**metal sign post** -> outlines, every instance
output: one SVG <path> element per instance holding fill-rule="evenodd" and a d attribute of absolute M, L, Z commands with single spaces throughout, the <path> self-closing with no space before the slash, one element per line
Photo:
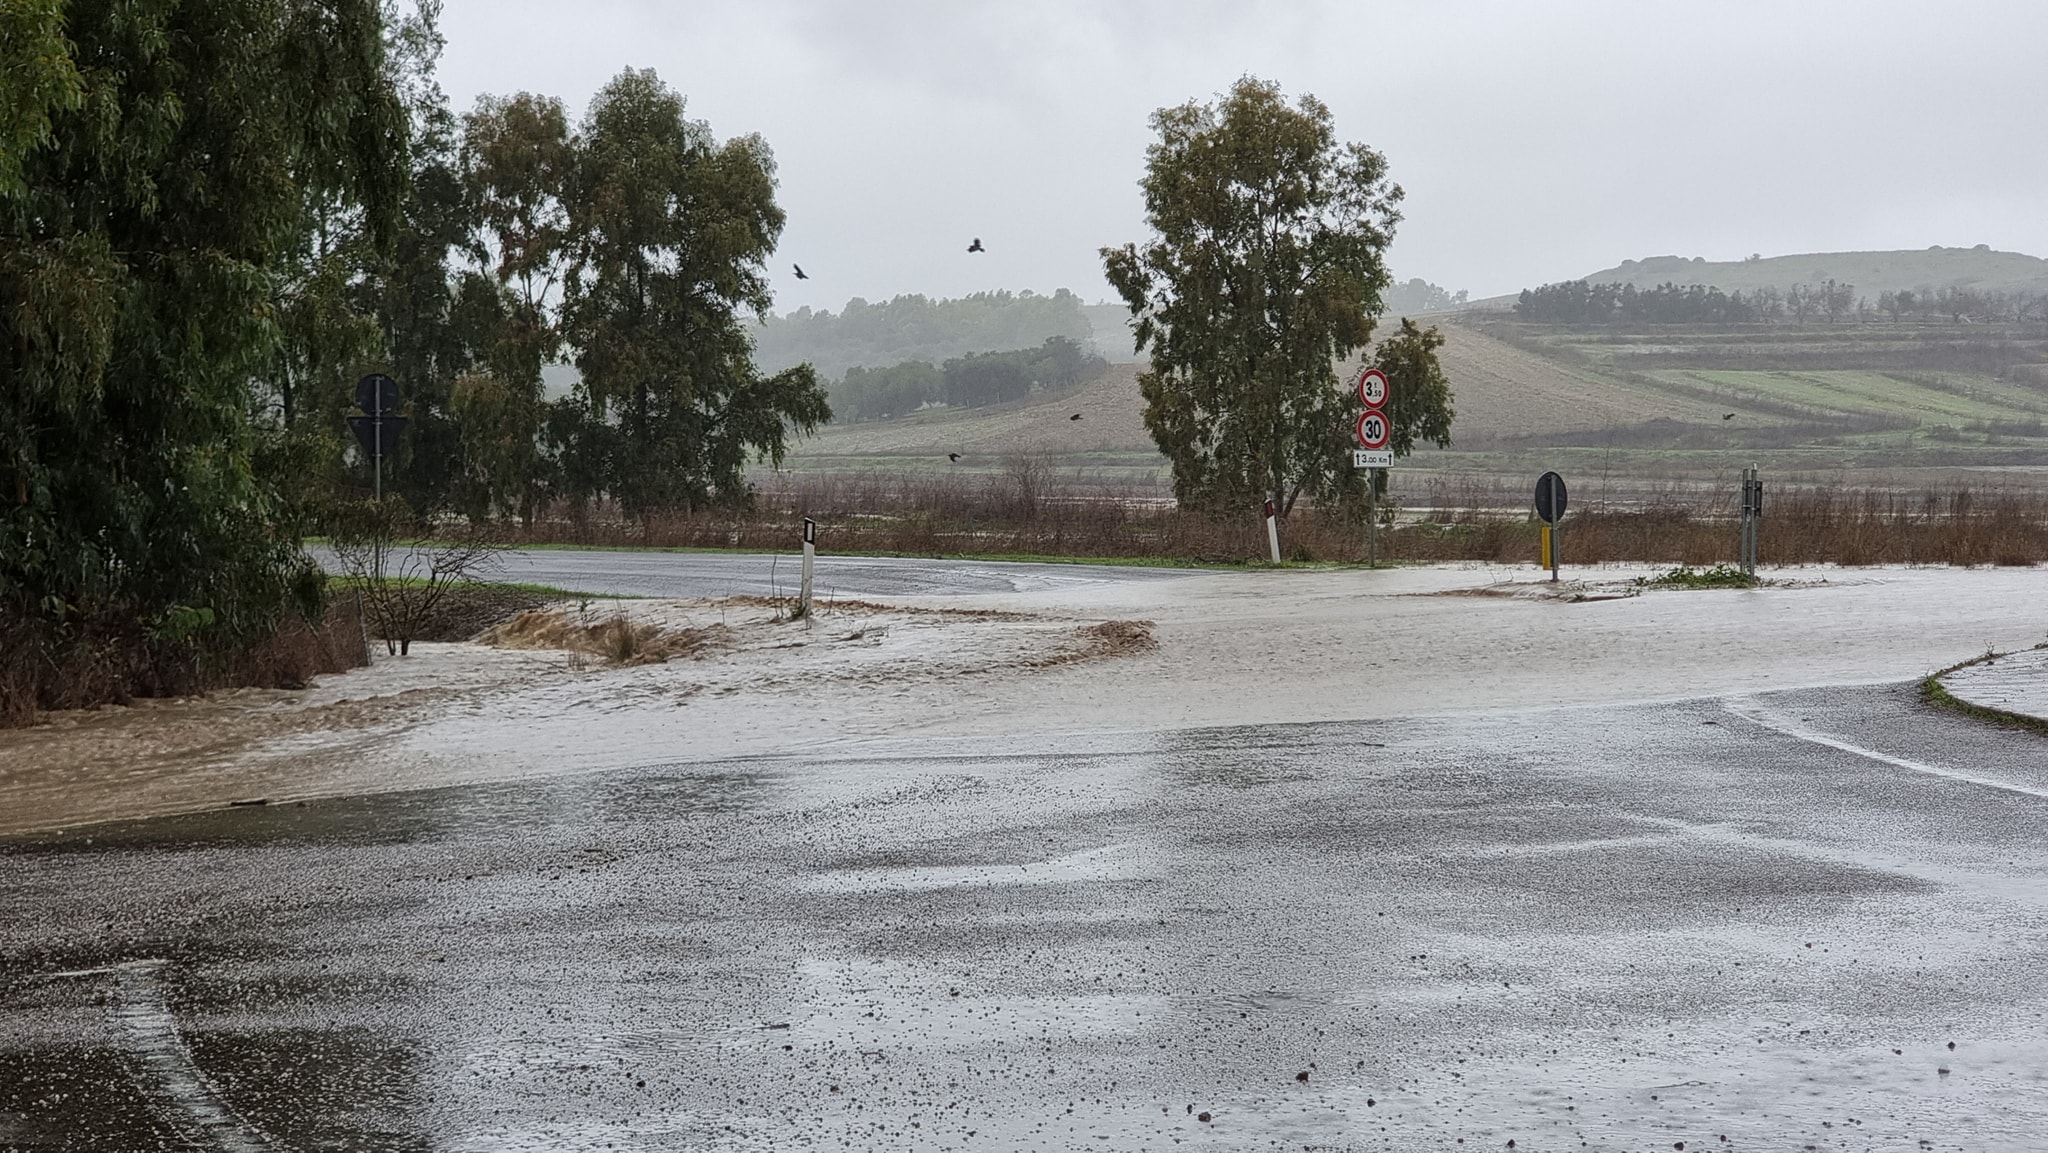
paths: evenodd
<path fill-rule="evenodd" d="M 811 610 L 815 553 L 816 525 L 812 518 L 804 517 L 802 521 L 802 544 L 803 556 L 798 613 L 799 617 L 808 618 Z"/>
<path fill-rule="evenodd" d="M 1353 467 L 1367 470 L 1368 568 L 1377 566 L 1377 480 L 1372 470 L 1382 468 L 1391 469 L 1394 454 L 1390 446 L 1392 422 L 1383 410 L 1391 395 L 1390 381 L 1383 371 L 1372 366 L 1362 370 L 1356 382 L 1357 394 L 1364 408 L 1355 422 L 1354 433 L 1360 447 L 1353 452 Z"/>
<path fill-rule="evenodd" d="M 390 376 L 374 372 L 359 379 L 356 388 L 357 405 L 367 416 L 348 416 L 348 423 L 371 461 L 373 470 L 373 496 L 381 503 L 381 461 L 393 453 L 406 422 L 405 418 L 396 415 L 399 403 L 398 385 Z"/>
<path fill-rule="evenodd" d="M 1753 576 L 1759 560 L 1760 524 L 1763 513 L 1763 484 L 1758 466 L 1753 464 L 1743 472 L 1741 503 L 1740 562 L 1745 574 Z"/>
<path fill-rule="evenodd" d="M 1567 491 L 1561 476 L 1554 471 L 1548 471 L 1538 479 L 1535 491 L 1535 509 L 1539 518 L 1545 522 L 1540 531 L 1540 563 L 1550 569 L 1552 582 L 1558 581 L 1560 560 L 1560 523 L 1567 507 Z"/>
<path fill-rule="evenodd" d="M 1269 540 L 1271 560 L 1276 565 L 1281 563 L 1280 547 L 1277 529 L 1277 510 L 1275 498 L 1268 498 L 1264 503 L 1264 513 Z"/>

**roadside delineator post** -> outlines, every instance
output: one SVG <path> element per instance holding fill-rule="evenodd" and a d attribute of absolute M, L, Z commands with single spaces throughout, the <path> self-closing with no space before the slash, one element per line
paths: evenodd
<path fill-rule="evenodd" d="M 1264 515 L 1268 532 L 1271 560 L 1276 565 L 1281 563 L 1280 545 L 1277 530 L 1277 514 L 1276 501 L 1270 497 L 1264 501 Z"/>
<path fill-rule="evenodd" d="M 812 518 L 804 517 L 802 521 L 802 568 L 798 608 L 796 615 L 800 618 L 809 618 L 812 602 L 816 531 L 816 524 Z"/>

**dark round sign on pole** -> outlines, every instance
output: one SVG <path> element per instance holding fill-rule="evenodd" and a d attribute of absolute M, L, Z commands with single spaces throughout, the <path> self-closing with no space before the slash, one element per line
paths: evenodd
<path fill-rule="evenodd" d="M 361 378 L 356 385 L 356 403 L 362 411 L 373 416 L 388 416 L 396 413 L 399 405 L 399 389 L 396 381 L 387 375 L 373 372 Z"/>
<path fill-rule="evenodd" d="M 1537 481 L 1535 491 L 1535 509 L 1540 519 L 1555 526 L 1567 510 L 1567 491 L 1562 477 L 1554 470 L 1543 474 Z"/>

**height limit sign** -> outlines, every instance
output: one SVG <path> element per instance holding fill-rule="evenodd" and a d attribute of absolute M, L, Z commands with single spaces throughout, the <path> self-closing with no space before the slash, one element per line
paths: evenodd
<path fill-rule="evenodd" d="M 1383 371 L 1369 366 L 1360 373 L 1356 384 L 1358 396 L 1365 408 L 1356 421 L 1355 432 L 1359 448 L 1353 451 L 1353 466 L 1357 468 L 1391 468 L 1394 456 L 1390 447 L 1391 425 L 1383 410 L 1390 394 L 1389 381 Z"/>

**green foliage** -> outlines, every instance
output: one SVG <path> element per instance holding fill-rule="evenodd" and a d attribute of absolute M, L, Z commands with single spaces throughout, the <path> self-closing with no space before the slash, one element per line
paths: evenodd
<path fill-rule="evenodd" d="M 1032 293 L 984 292 L 957 299 L 933 299 L 920 295 L 904 295 L 874 305 L 860 298 L 851 299 L 839 314 L 802 308 L 786 315 L 765 317 L 757 330 L 757 362 L 767 371 L 809 362 L 822 374 L 836 377 L 855 367 L 873 368 L 913 361 L 935 364 L 983 350 L 1031 348 L 1054 336 L 1084 343 L 1093 333 L 1079 299 L 1063 288 L 1049 296 Z"/>
<path fill-rule="evenodd" d="M 1069 389 L 1100 377 L 1108 368 L 1107 362 L 1064 337 L 1050 337 L 1038 348 L 968 354 L 948 360 L 941 370 L 924 361 L 909 361 L 886 368 L 850 368 L 842 380 L 830 388 L 831 405 L 837 420 L 854 422 L 902 416 L 927 405 L 942 404 L 965 408 L 982 407 L 1025 399 L 1035 392 L 1046 393 Z"/>
<path fill-rule="evenodd" d="M 83 83 L 63 35 L 63 0 L 9 0 L 4 18 L 0 18 L 0 197 L 22 192 L 25 156 L 50 140 L 51 115 L 77 108 Z"/>
<path fill-rule="evenodd" d="M 1418 440 L 1430 442 L 1439 448 L 1449 447 L 1455 408 L 1453 392 L 1436 354 L 1446 341 L 1436 326 L 1422 330 L 1411 320 L 1403 317 L 1397 332 L 1379 342 L 1372 362 L 1389 377 L 1389 397 L 1385 407 L 1390 427 L 1390 446 L 1396 457 L 1410 456 Z M 1373 470 L 1379 491 L 1385 492 L 1385 470 Z"/>
<path fill-rule="evenodd" d="M 1384 261 L 1402 192 L 1386 176 L 1386 158 L 1366 147 L 1338 142 L 1328 108 L 1310 96 L 1289 107 L 1277 86 L 1247 76 L 1216 105 L 1188 104 L 1158 111 L 1142 186 L 1153 239 L 1145 245 L 1102 250 L 1107 276 L 1135 317 L 1136 346 L 1150 352 L 1151 367 L 1140 375 L 1147 427 L 1171 464 L 1177 498 L 1190 507 L 1246 509 L 1275 494 L 1287 511 L 1304 491 L 1320 502 L 1355 499 L 1365 482 L 1345 458 L 1352 411 L 1331 366 L 1369 343 L 1389 280 Z"/>
<path fill-rule="evenodd" d="M 457 499 L 474 520 L 504 512 L 531 522 L 556 472 L 540 450 L 545 411 L 541 370 L 562 352 L 562 333 L 556 309 L 567 255 L 568 217 L 565 197 L 576 154 L 561 101 L 522 92 L 512 99 L 485 96 L 464 120 L 460 159 L 463 182 L 475 219 L 468 255 L 480 270 L 464 277 L 456 308 L 463 328 L 488 371 L 457 377 L 451 393 L 451 408 L 461 428 L 465 468 Z"/>
<path fill-rule="evenodd" d="M 1628 324 L 1751 323 L 1769 318 L 1776 298 L 1755 294 L 1747 297 L 1742 293 L 1724 294 L 1720 289 L 1699 285 L 1681 287 L 1670 282 L 1645 291 L 1632 284 L 1591 284 L 1585 281 L 1569 281 L 1521 291 L 1515 306 L 1516 318 L 1531 322 L 1559 324 Z M 1802 294 L 1805 286 L 1796 286 Z"/>
<path fill-rule="evenodd" d="M 1759 585 L 1759 579 L 1736 566 L 1722 564 L 1709 569 L 1677 568 L 1653 578 L 1640 579 L 1639 583 L 1649 587 L 1688 589 L 1753 588 Z"/>
<path fill-rule="evenodd" d="M 48 5 L 31 4 L 22 23 L 10 7 L 5 33 L 8 175 L 0 184 L 0 437 L 0 631 L 30 630 L 53 668 L 87 641 L 122 644 L 129 685 L 148 689 L 181 682 L 204 657 L 266 635 L 296 602 L 304 565 L 284 504 L 261 473 L 250 384 L 278 354 L 273 288 L 303 243 L 308 203 L 333 205 L 383 235 L 396 208 L 406 125 L 385 65 L 380 6 L 372 0 L 332 0 L 317 7 L 288 0 L 78 0 L 63 7 L 69 67 L 54 61 Z M 26 57 L 28 85 L 15 87 Z"/>
<path fill-rule="evenodd" d="M 740 313 L 764 313 L 770 302 L 763 265 L 785 219 L 774 199 L 773 161 L 766 142 L 752 135 L 717 143 L 706 123 L 684 119 L 684 101 L 649 71 L 626 70 L 596 95 L 583 126 L 568 213 L 573 248 L 566 285 L 564 327 L 582 376 L 560 446 L 570 452 L 603 454 L 564 472 L 575 496 L 593 495 L 592 480 L 635 516 L 668 506 L 693 507 L 748 499 L 742 468 L 756 452 L 779 465 L 792 430 L 810 430 L 831 417 L 826 397 L 808 363 L 765 377 L 753 366 L 751 334 Z"/>
<path fill-rule="evenodd" d="M 908 361 L 886 368 L 851 367 L 837 384 L 830 386 L 830 398 L 835 420 L 846 422 L 877 420 L 904 415 L 940 400 L 945 394 L 945 377 L 941 370 L 924 361 Z"/>

